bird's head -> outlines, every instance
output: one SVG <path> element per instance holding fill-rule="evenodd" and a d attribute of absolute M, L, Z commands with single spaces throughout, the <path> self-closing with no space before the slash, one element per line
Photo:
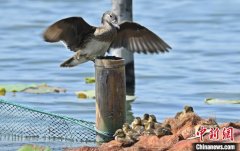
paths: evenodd
<path fill-rule="evenodd" d="M 149 114 L 145 113 L 143 116 L 143 120 L 148 120 L 149 118 Z"/>
<path fill-rule="evenodd" d="M 132 122 L 136 125 L 141 125 L 141 118 L 139 117 L 135 117 L 134 121 Z"/>
<path fill-rule="evenodd" d="M 131 128 L 129 124 L 128 123 L 124 123 L 122 127 L 122 130 L 125 132 L 127 132 L 131 130 Z"/>
<path fill-rule="evenodd" d="M 155 115 L 149 115 L 148 123 L 149 122 L 157 122 Z"/>
<path fill-rule="evenodd" d="M 185 113 L 194 112 L 193 107 L 189 106 L 184 106 L 184 111 Z"/>
<path fill-rule="evenodd" d="M 116 136 L 121 137 L 125 137 L 125 133 L 124 132 L 122 129 L 118 129 L 113 136 L 115 137 Z"/>
<path fill-rule="evenodd" d="M 108 11 L 104 13 L 102 17 L 102 24 L 108 23 L 109 24 L 113 26 L 114 26 L 114 27 L 119 29 L 120 27 L 118 24 L 118 19 L 117 15 L 110 11 Z"/>

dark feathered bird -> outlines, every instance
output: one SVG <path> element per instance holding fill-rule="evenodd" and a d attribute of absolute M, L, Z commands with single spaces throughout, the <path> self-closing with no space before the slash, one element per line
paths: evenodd
<path fill-rule="evenodd" d="M 83 18 L 79 17 L 72 17 L 63 19 L 58 21 L 47 28 L 43 35 L 44 40 L 48 42 L 56 42 L 61 41 L 72 51 L 76 52 L 74 56 L 70 58 L 60 65 L 63 67 L 72 67 L 90 60 L 94 60 L 97 56 L 103 56 L 111 48 L 118 48 L 123 47 L 130 51 L 140 53 L 151 53 L 168 52 L 168 49 L 171 49 L 171 47 L 159 37 L 151 31 L 145 27 L 137 23 L 133 22 L 124 22 L 118 25 L 118 20 L 116 15 L 112 11 L 108 11 L 103 14 L 101 23 L 102 23 L 100 27 L 95 27 L 88 24 Z"/>

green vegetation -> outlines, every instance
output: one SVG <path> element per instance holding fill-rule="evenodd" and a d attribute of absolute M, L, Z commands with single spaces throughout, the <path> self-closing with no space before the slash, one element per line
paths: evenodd
<path fill-rule="evenodd" d="M 92 99 L 95 99 L 96 98 L 95 95 L 95 90 L 85 90 L 81 91 L 75 92 L 76 96 L 81 99 L 90 99 L 88 98 Z M 135 100 L 136 98 L 136 96 L 131 96 L 127 95 L 126 98 L 127 101 Z"/>
<path fill-rule="evenodd" d="M 2 88 L 6 88 L 4 89 L 8 92 L 20 92 L 26 89 L 26 88 L 35 87 L 38 85 L 36 84 L 0 84 L 1 89 Z"/>
<path fill-rule="evenodd" d="M 55 93 L 66 92 L 66 89 L 57 87 L 50 86 L 46 84 L 0 84 L 0 95 L 5 95 L 6 92 L 22 92 L 38 94 L 51 93 Z"/>
<path fill-rule="evenodd" d="M 26 144 L 28 145 L 25 145 L 18 149 L 18 151 L 53 151 L 48 147 L 46 147 L 34 145 Z"/>
<path fill-rule="evenodd" d="M 1 87 L 0 88 L 0 96 L 4 96 L 6 93 L 6 89 Z"/>
<path fill-rule="evenodd" d="M 85 91 L 81 91 L 75 92 L 75 93 L 78 98 L 85 99 L 90 98 L 95 99 L 95 90 L 83 90 Z"/>
<path fill-rule="evenodd" d="M 85 83 L 89 84 L 94 83 L 95 83 L 95 77 L 86 77 L 85 79 Z"/>
<path fill-rule="evenodd" d="M 207 104 L 240 104 L 240 100 L 225 100 L 213 98 L 207 98 L 207 100 L 206 98 L 204 102 Z"/>

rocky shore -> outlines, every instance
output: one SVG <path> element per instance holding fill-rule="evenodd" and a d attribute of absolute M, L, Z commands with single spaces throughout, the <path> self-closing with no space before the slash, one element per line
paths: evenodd
<path fill-rule="evenodd" d="M 117 135 L 116 133 L 115 139 L 107 143 L 103 143 L 100 147 L 90 147 L 86 146 L 77 148 L 66 148 L 65 151 L 123 151 L 163 151 L 167 150 L 172 151 L 190 151 L 194 150 L 194 143 L 240 143 L 240 123 L 227 123 L 219 124 L 212 118 L 204 119 L 194 113 L 192 107 L 186 106 L 183 111 L 177 113 L 175 117 L 164 119 L 166 120 L 162 123 L 155 122 L 154 125 L 159 125 L 158 129 L 153 127 L 152 128 L 153 133 L 150 133 L 151 129 L 148 124 L 147 129 L 145 128 L 135 139 L 131 139 L 133 134 L 128 134 L 124 128 L 126 125 L 122 129 L 124 133 L 123 136 L 124 139 L 118 139 Z M 164 133 L 159 133 L 162 135 L 158 135 L 159 129 L 164 130 Z M 134 126 L 134 120 L 132 124 L 132 131 L 137 131 L 133 128 Z M 240 148 L 239 144 L 238 146 L 239 150 Z"/>

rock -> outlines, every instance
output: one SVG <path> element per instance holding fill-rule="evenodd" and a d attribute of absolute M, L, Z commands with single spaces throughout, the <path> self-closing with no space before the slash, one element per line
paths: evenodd
<path fill-rule="evenodd" d="M 183 128 L 179 129 L 180 130 L 176 133 L 179 135 L 182 135 L 183 139 L 186 139 L 195 135 L 195 131 L 193 125 L 189 124 L 185 125 Z"/>
<path fill-rule="evenodd" d="M 85 147 L 73 148 L 67 148 L 63 150 L 65 151 L 100 151 L 97 147 L 93 147 L 83 146 Z"/>
<path fill-rule="evenodd" d="M 157 149 L 159 151 L 169 149 L 173 144 L 177 143 L 180 139 L 180 137 L 176 135 L 166 135 L 168 136 L 164 136 L 160 138 L 159 138 L 156 136 L 141 136 L 139 141 L 132 146 L 133 148 L 137 148 L 146 149 L 150 151 L 151 150 L 155 150 Z"/>
<path fill-rule="evenodd" d="M 172 133 L 175 134 L 182 135 L 185 139 L 190 136 L 194 134 L 194 129 L 193 131 L 194 126 L 195 126 L 202 120 L 198 115 L 193 112 L 187 112 L 189 113 L 182 114 L 177 118 L 169 118 L 165 120 L 163 124 L 169 124 L 171 127 Z"/>
<path fill-rule="evenodd" d="M 231 127 L 235 128 L 240 129 L 240 122 L 234 123 L 230 122 L 228 123 L 224 123 L 219 125 L 220 128 L 227 127 Z"/>
<path fill-rule="evenodd" d="M 124 144 L 115 140 L 113 140 L 108 143 L 103 143 L 99 148 L 100 151 L 118 151 L 123 149 L 124 145 Z"/>
<path fill-rule="evenodd" d="M 180 141 L 172 146 L 169 150 L 170 151 L 192 151 L 193 149 L 193 145 L 191 144 L 199 142 L 199 139 L 194 139 L 192 140 L 184 140 Z"/>

